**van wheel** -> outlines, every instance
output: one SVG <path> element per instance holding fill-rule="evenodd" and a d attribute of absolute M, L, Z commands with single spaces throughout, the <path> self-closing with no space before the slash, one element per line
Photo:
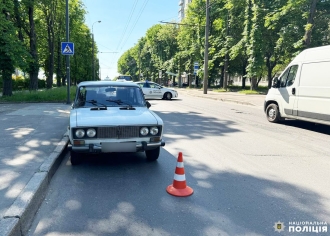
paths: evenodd
<path fill-rule="evenodd" d="M 273 104 L 269 104 L 266 110 L 266 113 L 268 121 L 272 123 L 276 123 L 281 119 L 278 107 L 277 105 L 272 103 Z"/>
<path fill-rule="evenodd" d="M 82 160 L 81 158 L 82 158 L 80 154 L 76 152 L 72 151 L 70 153 L 70 160 L 72 165 L 75 166 L 73 165 L 77 165 L 81 164 Z"/>
<path fill-rule="evenodd" d="M 156 161 L 158 159 L 160 152 L 160 147 L 155 148 L 157 149 L 147 150 L 145 152 L 146 156 L 148 161 Z"/>

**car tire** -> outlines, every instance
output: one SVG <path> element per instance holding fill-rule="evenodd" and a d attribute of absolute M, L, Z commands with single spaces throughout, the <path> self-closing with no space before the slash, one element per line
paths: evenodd
<path fill-rule="evenodd" d="M 172 98 L 172 94 L 170 92 L 166 92 L 164 95 L 164 98 L 167 100 L 171 100 Z"/>
<path fill-rule="evenodd" d="M 269 104 L 266 109 L 266 114 L 268 121 L 272 123 L 277 123 L 280 119 L 281 121 L 281 118 L 278 107 L 276 104 L 272 103 L 273 104 Z"/>
<path fill-rule="evenodd" d="M 70 153 L 70 161 L 73 166 L 75 165 L 79 165 L 82 161 L 82 158 L 80 154 L 76 152 L 72 151 Z"/>
<path fill-rule="evenodd" d="M 146 156 L 148 161 L 156 161 L 158 159 L 160 152 L 160 147 L 155 148 L 157 149 L 147 150 L 145 152 Z"/>

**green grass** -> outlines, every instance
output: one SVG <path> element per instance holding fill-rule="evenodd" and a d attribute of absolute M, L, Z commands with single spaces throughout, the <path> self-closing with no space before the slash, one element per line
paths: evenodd
<path fill-rule="evenodd" d="M 235 92 L 249 95 L 258 94 L 267 94 L 268 90 L 268 87 L 260 86 L 258 86 L 257 90 L 250 90 L 250 86 L 246 86 L 245 89 L 242 89 L 241 86 L 228 86 L 226 91 L 225 89 L 213 86 L 207 88 L 215 92 Z M 204 88 L 199 86 L 198 88 L 193 87 L 191 88 L 187 87 L 186 89 L 202 89 Z"/>
<path fill-rule="evenodd" d="M 258 94 L 267 94 L 268 88 L 268 87 L 259 86 L 257 89 L 258 90 L 250 90 L 250 87 L 248 86 L 247 85 L 245 89 L 243 89 L 239 86 L 228 86 L 227 89 L 227 91 L 225 89 L 221 88 L 214 88 L 213 91 L 215 92 L 236 92 L 249 95 Z"/>
<path fill-rule="evenodd" d="M 44 89 L 36 91 L 15 91 L 12 96 L 1 96 L 0 98 L 0 102 L 51 102 L 66 103 L 67 101 L 67 87 L 59 87 L 61 88 Z M 70 101 L 72 102 L 74 98 L 76 92 L 76 88 L 77 87 L 74 86 L 70 87 Z"/>

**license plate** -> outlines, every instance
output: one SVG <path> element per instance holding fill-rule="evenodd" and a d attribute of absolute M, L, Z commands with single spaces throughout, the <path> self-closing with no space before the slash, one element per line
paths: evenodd
<path fill-rule="evenodd" d="M 136 152 L 136 142 L 132 142 L 114 143 L 110 143 L 104 142 L 106 143 L 102 143 L 102 152 Z"/>

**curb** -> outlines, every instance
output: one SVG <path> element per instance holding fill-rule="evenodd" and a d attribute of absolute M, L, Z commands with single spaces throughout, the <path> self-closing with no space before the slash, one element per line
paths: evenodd
<path fill-rule="evenodd" d="M 30 226 L 39 207 L 44 199 L 47 190 L 50 182 L 53 176 L 64 158 L 67 145 L 69 141 L 67 131 L 63 136 L 62 140 L 60 141 L 55 149 L 39 168 L 39 170 L 35 173 L 21 192 L 14 202 L 10 207 L 5 213 L 3 219 L 0 219 L 0 236 L 22 236 L 27 234 Z"/>
<path fill-rule="evenodd" d="M 226 102 L 231 102 L 239 104 L 254 106 L 256 106 L 255 104 L 247 102 L 231 99 L 221 98 L 213 97 L 209 97 L 201 95 L 199 95 L 188 93 L 188 94 L 193 96 L 198 97 L 209 99 L 221 101 Z"/>

